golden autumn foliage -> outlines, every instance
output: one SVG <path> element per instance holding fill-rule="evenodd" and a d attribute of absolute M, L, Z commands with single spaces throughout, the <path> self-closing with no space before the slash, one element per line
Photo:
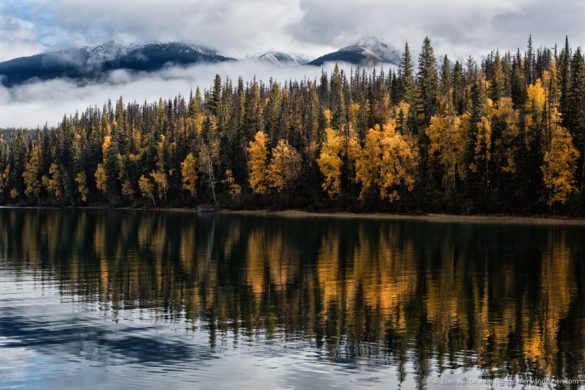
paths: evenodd
<path fill-rule="evenodd" d="M 518 110 L 514 109 L 512 98 L 505 97 L 498 100 L 495 116 L 495 121 L 502 126 L 500 137 L 494 142 L 494 157 L 496 160 L 498 169 L 502 172 L 512 174 L 516 172 L 518 163 L 518 152 L 520 145 L 520 114 Z"/>
<path fill-rule="evenodd" d="M 380 168 L 380 164 L 383 154 L 381 141 L 383 137 L 383 132 L 378 124 L 374 128 L 369 130 L 366 136 L 365 143 L 361 151 L 360 157 L 356 162 L 356 180 L 361 183 L 362 187 L 360 197 L 363 198 L 367 190 L 373 186 L 379 184 Z"/>
<path fill-rule="evenodd" d="M 384 136 L 381 142 L 383 151 L 380 167 L 380 198 L 392 201 L 400 199 L 399 190 L 403 188 L 410 192 L 414 191 L 416 173 L 418 165 L 418 150 L 414 141 L 407 137 L 395 131 L 395 125 L 390 123 L 383 126 L 383 130 Z"/>
<path fill-rule="evenodd" d="M 489 181 L 489 168 L 492 155 L 492 125 L 491 118 L 484 116 L 477 125 L 477 131 L 474 150 L 474 159 L 470 166 L 471 171 L 479 174 L 485 184 L 488 179 Z"/>
<path fill-rule="evenodd" d="M 394 108 L 394 117 L 396 121 L 398 128 L 404 133 L 409 133 L 408 123 L 410 112 L 410 105 L 404 101 L 402 101 Z"/>
<path fill-rule="evenodd" d="M 79 172 L 75 177 L 75 182 L 77 185 L 77 190 L 81 198 L 82 202 L 87 202 L 89 194 L 89 190 L 87 187 L 87 180 L 86 176 L 84 172 Z"/>
<path fill-rule="evenodd" d="M 237 183 L 236 182 L 231 169 L 227 169 L 226 172 L 225 179 L 223 180 L 223 184 L 227 186 L 229 190 L 229 194 L 231 199 L 234 199 L 238 197 L 242 192 L 242 186 Z"/>
<path fill-rule="evenodd" d="M 104 160 L 108 150 L 111 143 L 111 136 L 109 135 L 105 135 L 104 138 L 102 146 L 102 155 L 104 156 Z"/>
<path fill-rule="evenodd" d="M 154 207 L 156 207 L 156 204 L 154 196 L 154 188 L 152 183 L 148 178 L 143 175 L 142 175 L 139 180 L 139 189 L 141 193 L 144 198 L 147 198 L 152 200 Z"/>
<path fill-rule="evenodd" d="M 302 159 L 299 153 L 286 140 L 282 139 L 272 151 L 272 157 L 268 169 L 268 182 L 270 183 L 270 187 L 275 189 L 278 192 L 280 192 L 288 187 L 299 177 L 301 170 Z"/>
<path fill-rule="evenodd" d="M 156 186 L 159 200 L 164 201 L 166 200 L 166 195 L 169 187 L 168 182 L 168 177 L 165 171 L 162 172 L 152 171 L 150 175 L 154 182 Z"/>
<path fill-rule="evenodd" d="M 359 143 L 354 133 L 350 132 L 349 137 L 331 128 L 325 128 L 325 139 L 322 145 L 319 158 L 316 160 L 324 179 L 322 186 L 323 190 L 327 192 L 330 198 L 338 197 L 341 187 L 341 177 L 344 161 L 353 162 L 357 159 L 360 153 Z"/>
<path fill-rule="evenodd" d="M 0 172 L 0 193 L 4 193 L 7 189 L 7 184 L 9 176 L 10 176 L 11 166 L 9 163 L 5 168 L 5 169 Z"/>
<path fill-rule="evenodd" d="M 268 161 L 267 136 L 263 131 L 257 131 L 254 141 L 250 141 L 247 151 L 248 151 L 249 184 L 252 190 L 257 193 L 264 194 L 268 191 L 267 175 Z"/>
<path fill-rule="evenodd" d="M 368 131 L 364 146 L 361 151 L 360 157 L 356 162 L 356 180 L 362 184 L 361 198 L 367 190 L 375 185 L 378 189 L 380 198 L 392 201 L 400 199 L 400 189 L 404 188 L 411 192 L 414 188 L 416 171 L 418 164 L 418 152 L 414 142 L 396 131 L 395 122 L 389 122 L 382 127 L 376 126 Z"/>
<path fill-rule="evenodd" d="M 343 163 L 341 149 L 342 151 L 342 138 L 332 128 L 327 128 L 325 131 L 325 137 L 317 163 L 318 163 L 320 170 L 324 177 L 323 190 L 327 191 L 330 197 L 332 198 L 339 194 L 341 183 L 341 171 Z"/>
<path fill-rule="evenodd" d="M 33 198 L 38 198 L 41 188 L 42 183 L 39 177 L 41 169 L 40 162 L 41 157 L 39 144 L 35 144 L 31 149 L 29 161 L 26 163 L 25 168 L 23 175 L 25 186 L 25 195 L 35 197 Z"/>
<path fill-rule="evenodd" d="M 527 91 L 527 100 L 525 106 L 525 125 L 527 130 L 527 141 L 530 142 L 535 138 L 537 134 L 541 133 L 545 118 L 544 119 L 546 100 L 546 91 L 539 78 L 535 83 L 528 86 Z"/>
<path fill-rule="evenodd" d="M 181 176 L 183 185 L 183 189 L 187 190 L 192 198 L 197 195 L 197 164 L 197 160 L 193 154 L 189 153 L 186 157 L 181 164 Z"/>
<path fill-rule="evenodd" d="M 62 178 L 61 170 L 57 164 L 53 163 L 50 167 L 49 172 L 49 176 L 43 176 L 42 179 L 43 186 L 46 188 L 47 192 L 51 194 L 55 199 L 60 200 L 63 195 Z"/>
<path fill-rule="evenodd" d="M 465 177 L 466 172 L 465 159 L 465 150 L 467 146 L 469 131 L 469 114 L 461 116 L 452 115 L 440 116 L 432 116 L 429 127 L 425 130 L 430 142 L 428 153 L 430 158 L 436 158 L 443 169 L 443 184 L 448 191 L 455 188 L 457 178 L 461 179 Z"/>
<path fill-rule="evenodd" d="M 97 169 L 95 173 L 96 188 L 104 193 L 106 193 L 107 187 L 107 175 L 106 173 L 104 164 L 98 164 Z"/>
<path fill-rule="evenodd" d="M 554 125 L 552 129 L 550 148 L 545 152 L 543 164 L 541 168 L 543 173 L 543 179 L 545 186 L 549 191 L 550 195 L 547 202 L 550 206 L 556 203 L 565 204 L 570 194 L 577 190 L 575 181 L 576 167 L 576 163 L 579 157 L 579 153 L 573 144 L 571 136 L 568 130 L 558 125 Z"/>
<path fill-rule="evenodd" d="M 12 188 L 9 195 L 10 195 L 11 199 L 13 199 L 13 200 L 18 198 L 19 194 L 19 192 L 16 188 Z"/>

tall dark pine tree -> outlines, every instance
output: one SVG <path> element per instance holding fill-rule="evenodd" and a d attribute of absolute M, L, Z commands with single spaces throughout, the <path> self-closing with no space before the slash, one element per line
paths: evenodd
<path fill-rule="evenodd" d="M 560 52 L 558 69 L 559 75 L 559 80 L 561 92 L 559 110 L 562 116 L 563 125 L 568 128 L 571 120 L 570 117 L 571 113 L 570 111 L 571 105 L 570 101 L 571 81 L 571 53 L 569 45 L 568 37 L 566 37 L 564 49 Z"/>
<path fill-rule="evenodd" d="M 585 88 L 585 60 L 579 47 L 573 56 L 571 63 L 572 76 L 569 100 L 569 109 L 570 115 L 568 119 L 568 126 L 573 136 L 574 141 L 581 154 L 581 162 L 578 177 L 581 189 L 583 189 L 585 178 Z"/>
<path fill-rule="evenodd" d="M 526 83 L 525 76 L 523 70 L 523 63 L 522 58 L 519 51 L 518 51 L 512 63 L 511 86 L 511 96 L 514 104 L 516 108 L 523 109 L 526 99 Z"/>
<path fill-rule="evenodd" d="M 424 126 L 428 125 L 432 116 L 436 112 L 437 106 L 438 77 L 436 60 L 431 43 L 430 38 L 425 37 L 420 55 L 417 76 L 417 83 L 419 95 L 419 104 L 418 109 L 420 117 Z"/>
<path fill-rule="evenodd" d="M 455 108 L 456 113 L 460 116 L 464 112 L 466 107 L 465 90 L 465 79 L 462 64 L 458 61 L 454 64 L 453 73 L 453 104 Z"/>
<path fill-rule="evenodd" d="M 532 41 L 532 35 L 529 36 L 528 46 L 525 58 L 525 78 L 528 84 L 533 84 L 535 80 L 534 79 L 535 71 L 534 73 L 535 67 L 535 56 Z"/>
<path fill-rule="evenodd" d="M 491 87 L 490 92 L 490 98 L 496 103 L 500 98 L 504 96 L 505 92 L 505 75 L 503 70 L 502 63 L 499 53 L 497 51 L 493 60 L 493 67 L 490 76 Z"/>
<path fill-rule="evenodd" d="M 400 90 L 401 99 L 412 106 L 416 100 L 416 87 L 414 79 L 414 68 L 411 54 L 410 52 L 408 43 L 406 43 L 402 57 L 399 70 Z"/>
<path fill-rule="evenodd" d="M 452 75 L 450 63 L 447 55 L 445 55 L 442 62 L 441 69 L 440 78 L 439 93 L 444 94 L 448 93 L 452 87 Z"/>
<path fill-rule="evenodd" d="M 210 112 L 214 115 L 218 115 L 219 108 L 221 99 L 221 91 L 222 83 L 220 75 L 216 74 L 212 91 L 211 90 L 211 95 L 208 102 L 208 107 Z"/>

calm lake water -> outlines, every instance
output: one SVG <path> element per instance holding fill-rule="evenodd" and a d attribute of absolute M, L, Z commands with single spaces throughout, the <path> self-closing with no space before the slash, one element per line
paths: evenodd
<path fill-rule="evenodd" d="M 576 388 L 585 384 L 585 227 L 384 221 L 358 219 L 298 218 L 222 215 L 214 216 L 157 212 L 0 209 L 0 387 L 33 389 L 136 388 L 198 389 L 249 388 L 400 388 L 474 389 L 535 383 Z"/>

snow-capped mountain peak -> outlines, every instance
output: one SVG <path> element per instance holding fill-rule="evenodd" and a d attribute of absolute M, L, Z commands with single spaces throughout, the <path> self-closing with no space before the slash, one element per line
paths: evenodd
<path fill-rule="evenodd" d="M 111 61 L 124 55 L 131 49 L 131 45 L 125 45 L 117 43 L 113 41 L 108 41 L 108 42 L 92 47 L 86 47 L 87 52 L 87 56 L 85 64 L 90 65 L 98 65 L 103 63 L 107 61 Z"/>
<path fill-rule="evenodd" d="M 272 64 L 279 65 L 304 65 L 308 63 L 307 59 L 299 55 L 292 53 L 288 53 L 280 51 L 274 50 L 269 50 L 269 51 L 256 55 L 252 57 L 260 61 L 268 62 Z"/>
<path fill-rule="evenodd" d="M 328 62 L 344 62 L 358 65 L 369 66 L 384 63 L 396 65 L 400 64 L 400 53 L 397 49 L 377 38 L 371 37 L 359 39 L 355 44 L 344 47 L 338 51 L 326 54 L 310 62 L 310 64 L 320 66 Z"/>
<path fill-rule="evenodd" d="M 360 52 L 362 53 L 378 59 L 381 63 L 399 63 L 400 59 L 400 52 L 394 47 L 375 37 L 366 37 L 359 40 L 355 43 L 349 46 L 340 49 L 340 51 L 345 51 Z"/>
<path fill-rule="evenodd" d="M 69 78 L 79 80 L 103 80 L 109 72 L 121 69 L 129 71 L 146 72 L 156 71 L 167 66 L 186 66 L 198 63 L 213 63 L 235 60 L 230 58 L 219 55 L 216 50 L 200 46 L 182 42 L 150 43 L 125 45 L 110 41 L 99 45 L 79 47 L 47 52 L 27 57 L 22 57 L 0 63 L 0 81 L 6 86 L 16 85 L 31 79 L 48 80 L 58 78 Z"/>

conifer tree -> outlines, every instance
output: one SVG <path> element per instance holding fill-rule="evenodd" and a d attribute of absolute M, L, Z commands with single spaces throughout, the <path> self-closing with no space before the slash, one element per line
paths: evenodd
<path fill-rule="evenodd" d="M 430 39 L 425 37 L 419 59 L 417 78 L 417 83 L 419 95 L 419 99 L 417 103 L 417 109 L 419 112 L 419 118 L 424 126 L 428 125 L 431 117 L 436 112 L 437 106 L 438 79 L 436 59 L 433 52 Z"/>

